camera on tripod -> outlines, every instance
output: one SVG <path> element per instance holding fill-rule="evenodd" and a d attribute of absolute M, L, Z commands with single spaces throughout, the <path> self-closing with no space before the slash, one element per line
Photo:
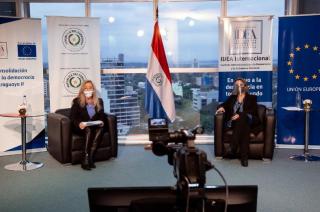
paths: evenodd
<path fill-rule="evenodd" d="M 152 141 L 152 150 L 155 155 L 159 156 L 168 155 L 168 163 L 174 166 L 174 175 L 178 181 L 183 181 L 187 178 L 189 181 L 189 183 L 198 183 L 202 188 L 205 183 L 205 172 L 212 167 L 211 163 L 207 160 L 207 156 L 205 152 L 196 148 L 195 147 L 194 141 L 196 137 L 196 134 L 202 134 L 204 130 L 201 126 L 196 126 L 193 130 L 182 129 L 173 132 L 169 132 L 168 123 L 167 119 L 149 119 L 148 122 L 149 136 L 149 140 Z"/>
<path fill-rule="evenodd" d="M 193 202 L 200 202 L 197 200 L 203 200 L 205 196 L 206 171 L 212 168 L 212 164 L 207 160 L 207 156 L 205 152 L 196 148 L 194 141 L 196 137 L 196 134 L 203 134 L 203 127 L 197 126 L 192 130 L 183 129 L 169 133 L 168 122 L 166 119 L 149 119 L 148 123 L 149 135 L 149 140 L 152 141 L 152 150 L 154 154 L 159 156 L 168 155 L 168 163 L 174 167 L 174 175 L 177 180 L 176 188 L 177 190 L 177 206 L 184 208 L 189 200 L 193 200 Z"/>

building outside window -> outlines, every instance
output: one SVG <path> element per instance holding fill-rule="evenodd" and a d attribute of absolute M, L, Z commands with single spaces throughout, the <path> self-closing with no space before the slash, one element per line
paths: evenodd
<path fill-rule="evenodd" d="M 172 76 L 177 118 L 172 127 L 173 129 L 190 128 L 198 124 L 204 125 L 207 134 L 213 135 L 213 115 L 217 105 L 218 81 L 218 55 L 219 51 L 218 36 L 218 18 L 220 14 L 220 1 L 169 2 L 159 2 L 159 23 L 169 65 Z M 117 115 L 119 124 L 119 134 L 124 135 L 147 134 L 147 115 L 144 109 L 145 74 L 151 50 L 151 41 L 153 30 L 153 7 L 152 2 L 129 2 L 117 3 L 91 3 L 91 17 L 100 17 L 101 69 L 102 99 L 104 99 L 106 111 Z M 83 17 L 85 13 L 85 3 L 30 3 L 30 11 L 31 17 L 42 18 L 43 36 L 44 72 L 47 77 L 47 54 L 46 15 Z M 274 36 L 277 31 L 277 17 L 284 14 L 284 1 L 274 0 L 269 1 L 251 0 L 242 0 L 238 1 L 228 1 L 228 16 L 274 15 Z M 274 37 L 274 65 L 277 60 L 277 36 Z M 273 88 L 276 88 L 276 73 L 274 82 Z M 48 108 L 49 95 L 48 93 L 46 104 Z"/>

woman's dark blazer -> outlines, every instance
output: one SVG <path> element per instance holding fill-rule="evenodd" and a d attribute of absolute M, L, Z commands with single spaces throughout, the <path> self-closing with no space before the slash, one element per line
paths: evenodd
<path fill-rule="evenodd" d="M 74 100 L 73 98 L 72 104 L 70 118 L 72 123 L 72 127 L 73 131 L 80 133 L 82 132 L 82 131 L 79 127 L 80 122 L 84 122 L 91 121 L 100 120 L 105 122 L 105 117 L 103 100 L 100 97 L 98 100 L 101 107 L 100 111 L 99 112 L 96 105 L 95 109 L 96 113 L 90 120 L 90 117 L 87 111 L 86 107 L 81 107 L 79 103 L 79 98 L 75 98 Z"/>
<path fill-rule="evenodd" d="M 254 128 L 259 127 L 260 123 L 260 121 L 258 117 L 258 113 L 257 108 L 258 108 L 257 103 L 257 98 L 255 95 L 251 95 L 247 93 L 246 93 L 245 97 L 243 101 L 243 113 L 252 115 L 252 121 L 251 128 Z M 235 103 L 237 99 L 237 95 L 232 95 L 228 97 L 228 98 L 225 102 L 219 105 L 218 108 L 223 107 L 225 110 L 225 119 L 226 121 L 230 120 L 233 115 L 233 108 Z"/>

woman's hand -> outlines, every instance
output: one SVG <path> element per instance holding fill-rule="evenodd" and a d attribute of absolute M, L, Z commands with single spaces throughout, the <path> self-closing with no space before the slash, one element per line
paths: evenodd
<path fill-rule="evenodd" d="M 85 127 L 86 127 L 84 123 L 82 122 L 80 122 L 79 127 L 82 131 Z"/>
<path fill-rule="evenodd" d="M 231 118 L 232 121 L 239 119 L 240 115 L 239 117 L 239 114 L 234 114 Z"/>
<path fill-rule="evenodd" d="M 216 114 L 223 113 L 225 112 L 225 109 L 222 107 L 220 107 L 217 111 L 216 109 Z"/>
<path fill-rule="evenodd" d="M 100 127 L 103 127 L 104 126 L 104 122 L 102 120 L 102 124 L 101 122 Z"/>

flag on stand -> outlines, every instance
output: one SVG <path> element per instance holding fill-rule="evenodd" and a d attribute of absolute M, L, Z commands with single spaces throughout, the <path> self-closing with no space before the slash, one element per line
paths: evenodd
<path fill-rule="evenodd" d="M 151 55 L 149 60 L 147 73 L 146 78 L 145 108 L 151 118 L 164 118 L 169 119 L 172 123 L 175 119 L 175 109 L 174 98 L 170 73 L 160 32 L 159 28 L 158 21 L 155 21 L 153 38 L 151 46 L 152 48 Z"/>

